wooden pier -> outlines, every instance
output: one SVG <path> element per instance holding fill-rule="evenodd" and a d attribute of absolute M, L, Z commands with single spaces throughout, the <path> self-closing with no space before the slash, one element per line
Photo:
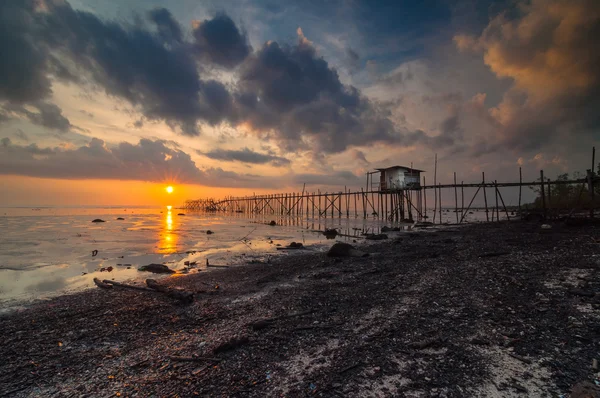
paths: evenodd
<path fill-rule="evenodd" d="M 568 180 L 548 180 L 540 170 L 540 181 L 523 182 L 519 168 L 519 182 L 486 181 L 484 172 L 480 183 L 457 183 L 454 174 L 454 183 L 426 185 L 424 177 L 422 183 L 409 189 L 395 190 L 351 190 L 347 188 L 338 192 L 306 192 L 304 187 L 302 192 L 280 193 L 239 197 L 228 197 L 219 200 L 213 199 L 187 200 L 183 206 L 186 210 L 206 212 L 233 213 L 254 217 L 258 215 L 264 216 L 285 217 L 289 216 L 315 219 L 324 218 L 370 218 L 398 222 L 430 221 L 442 224 L 442 196 L 454 198 L 454 208 L 445 204 L 445 211 L 454 211 L 456 224 L 463 223 L 469 212 L 474 210 L 473 204 L 478 196 L 483 196 L 484 206 L 477 209 L 485 210 L 486 221 L 499 221 L 501 217 L 510 220 L 515 211 L 521 210 L 522 188 L 539 187 L 542 200 L 542 216 L 546 218 L 551 207 L 550 187 L 557 185 L 580 185 L 582 192 L 586 187 L 593 199 L 594 185 L 600 183 L 600 178 L 593 171 L 588 170 L 587 178 Z M 519 189 L 519 202 L 517 206 L 507 206 L 500 189 Z M 476 190 L 470 198 L 465 196 L 465 189 Z M 428 193 L 430 198 L 433 189 L 434 203 L 427 203 Z M 594 205 L 588 214 L 594 217 Z"/>

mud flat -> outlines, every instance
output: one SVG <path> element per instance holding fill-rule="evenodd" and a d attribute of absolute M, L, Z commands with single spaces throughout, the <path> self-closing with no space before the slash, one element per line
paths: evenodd
<path fill-rule="evenodd" d="M 0 318 L 0 358 L 0 396 L 20 397 L 33 396 L 132 396 L 347 397 L 455 397 L 568 396 L 573 385 L 584 380 L 593 382 L 598 370 L 591 365 L 600 355 L 600 226 L 553 224 L 551 229 L 541 229 L 540 224 L 512 222 L 461 226 L 435 230 L 400 232 L 383 241 L 361 247 L 371 255 L 364 258 L 331 258 L 320 252 L 279 258 L 269 264 L 255 264 L 163 279 L 161 283 L 195 292 L 196 300 L 187 306 L 162 294 L 130 289 L 97 289 L 53 299 Z"/>

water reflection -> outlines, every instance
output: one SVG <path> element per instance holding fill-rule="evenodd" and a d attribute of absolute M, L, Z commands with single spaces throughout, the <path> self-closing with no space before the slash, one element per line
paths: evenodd
<path fill-rule="evenodd" d="M 164 229 L 161 234 L 162 238 L 160 246 L 160 251 L 166 253 L 172 253 L 176 251 L 177 237 L 173 230 L 172 206 L 167 206 L 167 210 L 165 220 Z"/>

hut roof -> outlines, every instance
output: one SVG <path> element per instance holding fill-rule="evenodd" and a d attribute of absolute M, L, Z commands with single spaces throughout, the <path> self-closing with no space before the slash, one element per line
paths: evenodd
<path fill-rule="evenodd" d="M 377 168 L 374 170 L 383 171 L 399 169 L 403 169 L 407 171 L 418 172 L 425 172 L 424 170 L 403 166 L 395 165 L 397 166 L 393 166 L 385 168 Z"/>

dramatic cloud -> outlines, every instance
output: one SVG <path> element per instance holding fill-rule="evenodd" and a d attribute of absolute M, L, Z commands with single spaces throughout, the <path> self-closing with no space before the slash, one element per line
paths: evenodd
<path fill-rule="evenodd" d="M 208 152 L 202 152 L 198 151 L 199 154 L 216 160 L 229 161 L 235 161 L 254 164 L 270 164 L 276 167 L 288 166 L 291 162 L 287 159 L 283 157 L 255 152 L 247 148 L 240 150 L 230 150 L 218 149 Z"/>
<path fill-rule="evenodd" d="M 155 141 L 143 139 L 136 145 L 122 143 L 112 148 L 107 147 L 101 139 L 93 138 L 88 145 L 73 149 L 51 148 L 39 148 L 34 144 L 27 146 L 14 145 L 8 140 L 0 149 L 0 173 L 38 177 L 73 179 L 107 179 L 136 180 L 160 182 L 173 178 L 186 182 L 201 183 L 204 176 L 202 171 L 197 168 L 189 156 L 184 152 L 167 147 L 163 141 Z"/>
<path fill-rule="evenodd" d="M 193 34 L 195 41 L 194 45 L 200 57 L 208 59 L 216 64 L 229 68 L 235 67 L 243 61 L 250 53 L 252 49 L 249 44 L 245 33 L 240 32 L 238 28 L 232 20 L 226 14 L 219 14 L 212 19 L 201 22 L 195 21 L 194 26 Z"/>
<path fill-rule="evenodd" d="M 600 125 L 600 115 L 597 111 L 600 101 L 600 50 L 597 41 L 600 36 L 600 3 L 593 0 L 570 1 L 564 0 L 547 1 L 533 0 L 518 7 L 518 15 L 512 18 L 504 14 L 493 19 L 485 29 L 480 37 L 457 35 L 454 39 L 458 49 L 483 52 L 483 60 L 499 78 L 511 78 L 515 84 L 505 94 L 501 103 L 489 111 L 500 126 L 500 136 L 504 144 L 514 148 L 531 150 L 561 136 L 565 138 L 573 134 L 598 136 Z"/>
<path fill-rule="evenodd" d="M 401 143 L 403 139 L 402 133 L 397 130 L 385 112 L 364 96 L 355 87 L 343 85 L 340 81 L 337 72 L 322 58 L 318 56 L 315 49 L 302 34 L 296 46 L 280 45 L 276 42 L 268 42 L 242 65 L 238 97 L 241 119 L 255 131 L 264 136 L 274 138 L 279 141 L 281 146 L 290 151 L 300 148 L 309 148 L 316 152 L 334 153 L 344 151 L 348 146 L 371 145 L 377 142 L 388 142 Z"/>
<path fill-rule="evenodd" d="M 0 142 L 0 175 L 17 175 L 46 178 L 75 179 L 100 179 L 133 180 L 157 182 L 173 181 L 219 187 L 269 188 L 274 189 L 304 183 L 318 185 L 324 184 L 333 185 L 343 185 L 358 181 L 353 173 L 345 171 L 337 171 L 330 174 L 295 174 L 291 173 L 277 177 L 266 177 L 257 175 L 236 173 L 218 168 L 198 168 L 187 153 L 171 147 L 167 141 L 142 139 L 136 145 L 124 142 L 110 148 L 100 139 L 92 138 L 88 145 L 72 149 L 58 148 L 41 148 L 34 144 L 23 146 L 13 144 L 9 138 L 3 138 Z M 281 162 L 287 161 L 282 158 Z"/>
<path fill-rule="evenodd" d="M 34 103 L 49 97 L 51 90 L 51 77 L 81 84 L 88 80 L 100 86 L 110 95 L 127 100 L 136 107 L 150 120 L 163 120 L 173 127 L 178 126 L 184 134 L 195 135 L 199 133 L 197 123 L 201 121 L 214 125 L 231 117 L 232 99 L 226 87 L 218 81 L 201 79 L 192 43 L 184 42 L 180 27 L 167 9 L 155 9 L 148 14 L 148 19 L 156 26 L 156 31 L 150 30 L 142 23 L 127 25 L 104 21 L 87 12 L 75 10 L 65 1 L 47 0 L 42 2 L 9 0 L 0 4 L 0 52 L 11 56 L 3 56 L 0 62 L 0 99 L 15 105 Z M 60 110 L 45 106 L 33 121 L 48 127 L 63 128 L 68 125 L 67 119 L 59 120 Z M 202 44 L 210 50 L 211 59 L 219 59 L 219 43 L 214 43 L 215 35 L 208 35 Z M 231 48 L 224 47 L 223 57 L 230 57 Z M 221 21 L 226 17 L 218 16 L 216 20 Z"/>

